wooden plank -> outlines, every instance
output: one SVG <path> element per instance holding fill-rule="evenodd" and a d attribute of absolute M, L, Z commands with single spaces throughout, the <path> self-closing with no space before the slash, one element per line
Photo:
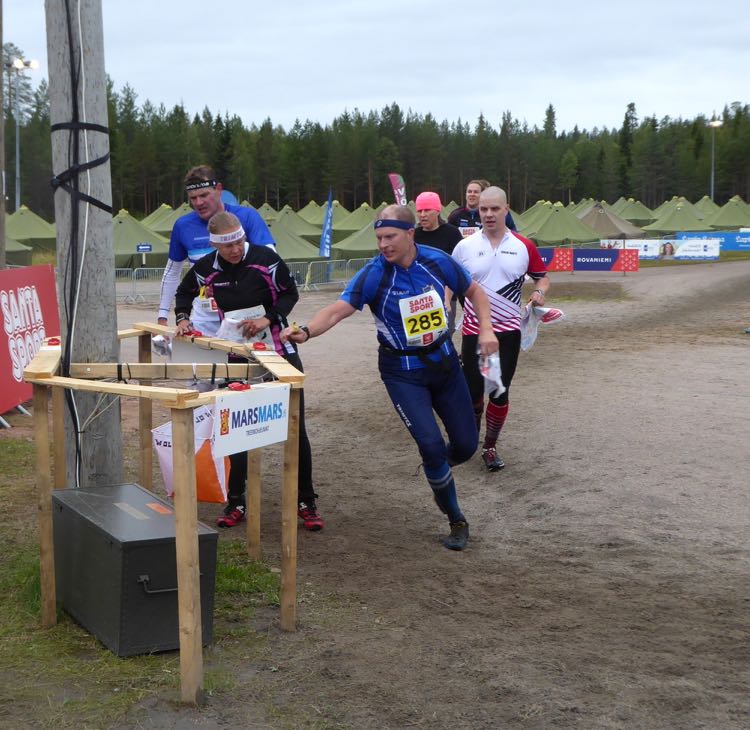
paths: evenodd
<path fill-rule="evenodd" d="M 298 370 L 278 354 L 258 351 L 253 351 L 252 355 L 256 361 L 262 365 L 271 373 L 282 382 L 297 383 L 302 383 L 305 377 L 304 373 Z"/>
<path fill-rule="evenodd" d="M 251 363 L 217 363 L 215 370 L 213 363 L 153 363 L 149 361 L 136 363 L 120 363 L 123 375 L 133 379 L 182 380 L 191 380 L 195 375 L 201 379 L 209 380 L 213 375 L 218 379 L 232 378 L 236 379 L 255 378 L 264 374 L 266 370 L 262 365 Z M 117 377 L 118 363 L 71 363 L 70 372 L 71 377 L 87 379 Z"/>
<path fill-rule="evenodd" d="M 59 386 L 75 390 L 107 393 L 131 397 L 147 398 L 164 402 L 173 407 L 191 407 L 190 402 L 200 394 L 197 390 L 192 390 L 120 383 L 112 383 L 55 376 L 47 378 L 31 378 L 28 382 L 44 384 L 51 386 Z"/>
<path fill-rule="evenodd" d="M 36 479 L 38 506 L 38 518 L 40 541 L 41 618 L 43 627 L 47 628 L 56 624 L 56 598 L 52 512 L 52 486 L 49 449 L 48 402 L 48 389 L 41 385 L 33 385 L 33 407 L 34 433 L 36 449 Z"/>
<path fill-rule="evenodd" d="M 135 328 L 128 329 L 118 330 L 117 334 L 118 340 L 126 339 L 138 336 L 139 337 L 143 335 L 142 330 Z"/>
<path fill-rule="evenodd" d="M 51 389 L 52 395 L 53 452 L 54 460 L 54 487 L 58 489 L 67 488 L 66 459 L 66 444 L 64 422 L 64 415 L 66 406 L 65 401 L 65 392 L 63 388 L 57 387 Z"/>
<path fill-rule="evenodd" d="M 287 631 L 296 631 L 296 594 L 298 475 L 299 465 L 298 461 L 300 390 L 290 390 L 288 436 L 284 449 L 284 467 L 282 489 L 281 584 L 280 602 L 281 606 L 281 629 Z"/>
<path fill-rule="evenodd" d="M 255 560 L 260 560 L 262 555 L 260 535 L 261 531 L 261 477 L 262 449 L 253 449 L 248 452 L 246 494 L 247 538 L 247 549 L 249 557 Z"/>
<path fill-rule="evenodd" d="M 54 347 L 46 348 L 44 346 L 35 356 L 32 361 L 28 364 L 24 370 L 24 378 L 27 382 L 31 382 L 35 379 L 39 379 L 51 377 L 56 373 L 59 367 L 61 356 L 60 347 Z"/>
<path fill-rule="evenodd" d="M 196 480 L 194 446 L 194 415 L 191 409 L 179 410 L 174 408 L 171 412 L 173 442 L 173 472 L 175 488 L 176 549 L 180 651 L 181 695 L 183 701 L 198 704 L 202 701 L 203 668 L 199 554 L 198 541 Z"/>
<path fill-rule="evenodd" d="M 147 489 L 152 490 L 153 486 L 153 454 L 151 430 L 153 426 L 153 409 L 152 400 L 145 398 L 138 398 L 139 416 L 140 475 L 140 484 Z M 151 364 L 151 334 L 139 333 L 138 349 L 139 363 Z M 151 385 L 151 378 L 139 376 L 140 385 Z"/>

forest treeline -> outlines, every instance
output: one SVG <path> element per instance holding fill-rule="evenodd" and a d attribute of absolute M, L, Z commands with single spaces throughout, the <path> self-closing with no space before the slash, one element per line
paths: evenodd
<path fill-rule="evenodd" d="M 207 162 L 213 166 L 229 191 L 257 206 L 266 201 L 278 208 L 288 203 L 297 210 L 311 199 L 324 203 L 331 186 L 335 197 L 349 210 L 365 202 L 376 205 L 393 198 L 386 174 L 397 171 L 403 175 L 410 199 L 422 190 L 437 190 L 444 201 L 462 201 L 465 184 L 470 178 L 485 178 L 506 189 L 512 209 L 522 211 L 540 199 L 566 202 L 588 197 L 614 202 L 619 196 L 633 197 L 653 208 L 674 194 L 696 200 L 709 192 L 712 138 L 715 133 L 715 201 L 722 203 L 735 194 L 750 199 L 750 106 L 737 102 L 727 105 L 720 114 L 721 128 L 708 127 L 708 119 L 639 118 L 634 104 L 627 104 L 620 129 L 557 131 L 554 106 L 548 105 L 542 128 L 515 119 L 509 110 L 495 121 L 482 116 L 474 121 L 438 121 L 430 114 L 419 114 L 393 103 L 378 111 L 345 110 L 328 125 L 305 119 L 286 129 L 269 120 L 248 126 L 236 115 L 217 114 L 208 109 L 191 116 L 183 106 L 167 107 L 139 101 L 136 91 L 127 85 L 117 91 L 109 81 L 108 94 L 113 208 L 124 208 L 138 217 L 166 202 L 174 207 L 185 200 L 181 182 L 188 167 Z M 52 175 L 47 85 L 43 82 L 30 91 L 27 80 L 23 97 L 19 96 L 22 202 L 50 221 L 54 216 L 50 179 Z M 15 158 L 15 106 L 11 84 L 9 100 L 6 80 L 6 184 L 8 213 L 14 210 Z"/>

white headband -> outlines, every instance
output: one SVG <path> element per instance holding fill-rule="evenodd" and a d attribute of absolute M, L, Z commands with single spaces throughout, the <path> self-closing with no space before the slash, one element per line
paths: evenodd
<path fill-rule="evenodd" d="M 234 243 L 239 241 L 245 237 L 245 232 L 243 228 L 239 226 L 236 230 L 220 234 L 210 233 L 209 236 L 210 243 L 215 244 L 222 245 Z"/>

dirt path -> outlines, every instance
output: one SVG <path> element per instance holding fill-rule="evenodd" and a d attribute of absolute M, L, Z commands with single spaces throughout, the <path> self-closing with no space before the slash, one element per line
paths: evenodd
<path fill-rule="evenodd" d="M 229 668 L 241 685 L 234 697 L 197 710 L 178 710 L 159 700 L 139 709 L 123 727 L 500 728 L 747 728 L 750 724 L 750 633 L 748 453 L 748 335 L 750 262 L 648 269 L 636 275 L 555 275 L 552 298 L 585 294 L 588 299 L 559 302 L 568 319 L 543 328 L 536 346 L 522 357 L 511 395 L 511 410 L 500 447 L 508 467 L 497 475 L 483 472 L 478 456 L 456 470 L 459 495 L 473 531 L 469 550 L 452 554 L 437 543 L 444 526 L 418 468 L 417 451 L 391 407 L 375 368 L 374 328 L 369 314 L 356 315 L 301 350 L 308 373 L 306 397 L 320 507 L 327 524 L 322 534 L 299 533 L 299 631 L 282 635 L 275 610 L 262 613 L 256 624 L 270 639 L 264 659 Z M 265 457 L 264 544 L 270 561 L 278 560 L 278 452 L 270 449 Z M 335 294 L 305 294 L 294 316 L 300 322 Z M 146 311 L 124 311 L 121 325 L 150 316 Z M 209 665 L 222 663 L 220 646 L 206 657 Z M 220 539 L 242 539 L 242 534 L 226 533 Z M 200 507 L 208 522 L 214 511 Z"/>

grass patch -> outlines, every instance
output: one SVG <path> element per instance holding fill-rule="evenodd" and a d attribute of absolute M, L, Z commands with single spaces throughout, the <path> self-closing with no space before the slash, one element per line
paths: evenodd
<path fill-rule="evenodd" d="M 179 653 L 175 652 L 119 658 L 60 610 L 57 625 L 47 630 L 40 627 L 40 576 L 35 509 L 29 510 L 29 502 L 34 503 L 34 446 L 28 439 L 5 437 L 0 450 L 0 471 L 5 477 L 1 503 L 0 541 L 4 545 L 0 561 L 0 705 L 8 727 L 102 728 L 120 721 L 137 705 L 152 696 L 177 698 L 180 681 Z M 257 607 L 279 605 L 280 576 L 261 563 L 252 562 L 247 555 L 244 541 L 220 540 L 218 545 L 214 621 L 214 642 L 222 647 L 220 652 L 206 651 L 205 691 L 210 694 L 228 691 L 235 686 L 234 660 L 261 652 L 266 640 L 253 632 L 251 621 Z"/>

